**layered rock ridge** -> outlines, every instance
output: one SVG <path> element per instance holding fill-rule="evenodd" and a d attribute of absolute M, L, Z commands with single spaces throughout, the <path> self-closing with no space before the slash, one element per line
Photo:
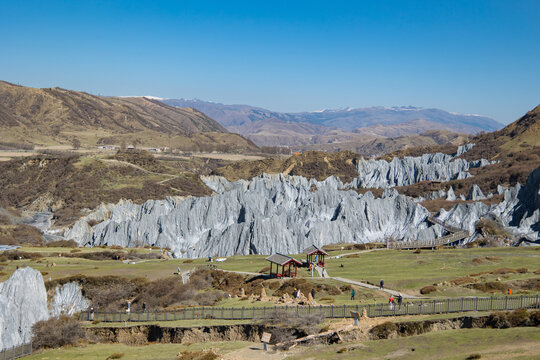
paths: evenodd
<path fill-rule="evenodd" d="M 472 176 L 468 171 L 473 168 L 483 167 L 492 163 L 485 159 L 469 161 L 456 157 L 464 153 L 472 148 L 475 144 L 468 144 L 459 147 L 456 154 L 450 155 L 441 153 L 429 154 L 425 154 L 419 157 L 405 157 L 401 159 L 395 158 L 389 162 L 385 160 L 359 160 L 356 165 L 359 176 L 350 184 L 356 188 L 386 188 L 396 186 L 406 186 L 423 181 L 447 181 L 459 179 L 464 179 Z"/>
<path fill-rule="evenodd" d="M 332 176 L 324 181 L 308 180 L 302 177 L 264 174 L 249 181 L 239 181 L 231 183 L 222 178 L 204 178 L 207 185 L 219 193 L 210 197 L 183 199 L 171 198 L 155 201 L 148 201 L 141 205 L 123 202 L 113 206 L 103 207 L 91 215 L 95 220 L 97 214 L 102 214 L 102 222 L 90 229 L 87 218 L 80 219 L 64 236 L 86 246 L 115 245 L 126 247 L 150 245 L 170 248 L 176 256 L 187 257 L 223 256 L 255 254 L 286 253 L 300 253 L 304 248 L 313 243 L 320 246 L 332 243 L 360 243 L 383 241 L 387 238 L 398 240 L 430 239 L 440 235 L 443 230 L 440 226 L 431 226 L 425 220 L 429 213 L 425 208 L 393 190 L 387 190 L 381 198 L 376 198 L 369 192 L 363 195 L 340 189 L 341 182 Z"/>
<path fill-rule="evenodd" d="M 439 219 L 448 223 L 468 230 L 473 234 L 475 230 L 475 225 L 477 221 L 483 218 L 494 220 L 500 224 L 508 231 L 516 237 L 526 239 L 531 242 L 539 243 L 540 233 L 540 167 L 531 172 L 525 185 L 522 187 L 519 183 L 508 189 L 499 186 L 498 193 L 503 195 L 503 199 L 499 204 L 488 205 L 482 202 L 477 202 L 462 204 L 458 204 L 448 211 L 441 209 L 438 215 Z M 482 198 L 483 194 L 478 193 L 479 189 L 471 189 L 470 197 Z M 474 239 L 474 235 L 469 239 L 470 240 Z"/>

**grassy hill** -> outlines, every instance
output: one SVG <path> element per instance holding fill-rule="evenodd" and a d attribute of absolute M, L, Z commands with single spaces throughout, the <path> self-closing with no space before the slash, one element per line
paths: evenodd
<path fill-rule="evenodd" d="M 248 151 L 258 149 L 253 143 L 239 135 L 230 133 L 218 123 L 204 114 L 192 108 L 177 108 L 145 97 L 127 98 L 120 98 L 96 96 L 87 93 L 55 88 L 38 89 L 14 85 L 6 82 L 0 82 L 0 126 L 3 136 L 2 142 L 39 145 L 43 146 L 74 143 L 76 138 L 83 146 L 94 146 L 98 144 L 119 144 L 124 143 L 145 146 L 179 148 L 185 150 L 217 150 L 221 149 Z"/>

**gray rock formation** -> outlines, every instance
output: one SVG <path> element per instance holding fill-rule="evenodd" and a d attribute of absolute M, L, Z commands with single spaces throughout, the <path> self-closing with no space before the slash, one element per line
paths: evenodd
<path fill-rule="evenodd" d="M 90 303 L 83 295 L 79 285 L 75 282 L 71 282 L 55 288 L 55 296 L 51 305 L 50 316 L 66 315 L 72 315 L 75 313 L 85 310 L 89 307 Z"/>
<path fill-rule="evenodd" d="M 80 244 L 90 246 L 106 244 L 128 247 L 132 246 L 149 245 L 171 248 L 175 255 L 185 257 L 226 256 L 241 254 L 299 253 L 310 244 L 322 245 L 341 242 L 358 243 L 381 241 L 389 237 L 401 240 L 434 238 L 443 231 L 439 227 L 431 226 L 425 221 L 429 211 L 393 190 L 385 192 L 381 198 L 376 198 L 369 192 L 361 196 L 353 191 L 340 191 L 341 182 L 333 177 L 324 181 L 308 180 L 302 177 L 264 174 L 249 181 L 230 183 L 223 179 L 205 179 L 206 183 L 215 190 L 223 192 L 210 197 L 148 201 L 141 205 L 123 202 L 110 208 L 110 216 L 88 231 L 86 218 L 81 219 L 72 229 L 66 232 L 66 238 L 72 238 Z"/>
<path fill-rule="evenodd" d="M 499 204 L 489 205 L 479 202 L 463 204 L 458 204 L 448 211 L 441 209 L 438 215 L 439 219 L 455 226 L 474 232 L 475 228 L 475 223 L 482 218 L 486 218 L 495 220 L 503 225 L 505 229 L 517 237 L 521 237 L 533 242 L 539 242 L 540 236 L 540 167 L 530 173 L 526 186 L 522 187 L 519 183 L 515 186 L 508 189 L 501 187 L 497 190 L 503 195 L 503 199 Z"/>
<path fill-rule="evenodd" d="M 454 201 L 456 200 L 456 196 L 454 191 L 453 188 L 454 187 L 450 187 L 447 193 L 447 195 L 446 200 L 450 201 Z"/>
<path fill-rule="evenodd" d="M 405 186 L 424 181 L 447 181 L 457 179 L 463 179 L 473 176 L 467 171 L 473 168 L 483 167 L 492 163 L 485 159 L 474 161 L 467 161 L 456 156 L 439 153 L 433 154 L 425 154 L 419 157 L 405 157 L 402 159 L 395 158 L 389 162 L 385 160 L 360 160 L 357 164 L 358 177 L 354 179 L 351 185 L 357 188 L 380 188 L 398 186 Z M 472 146 L 467 148 L 461 147 L 458 150 L 458 154 L 462 154 Z"/>
<path fill-rule="evenodd" d="M 42 276 L 40 272 L 29 267 L 16 270 L 6 282 L 0 283 L 0 349 L 3 349 L 30 342 L 32 336 L 31 331 L 32 325 L 38 321 L 48 319 L 47 296 Z"/>
<path fill-rule="evenodd" d="M 471 200 L 475 201 L 482 200 L 486 199 L 486 198 L 480 188 L 477 184 L 474 184 L 471 188 L 467 197 L 467 200 Z"/>

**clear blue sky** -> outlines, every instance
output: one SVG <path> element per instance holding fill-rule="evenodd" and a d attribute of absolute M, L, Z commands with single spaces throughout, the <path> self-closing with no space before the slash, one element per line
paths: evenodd
<path fill-rule="evenodd" d="M 2 1 L 0 8 L 0 79 L 28 86 L 41 87 L 57 86 L 104 95 L 150 95 L 174 98 L 197 98 L 228 103 L 241 103 L 260 106 L 279 111 L 305 111 L 325 108 L 410 105 L 441 108 L 450 111 L 488 115 L 503 123 L 510 122 L 540 103 L 540 1 L 455 0 L 443 1 L 244 1 L 50 1 Z"/>

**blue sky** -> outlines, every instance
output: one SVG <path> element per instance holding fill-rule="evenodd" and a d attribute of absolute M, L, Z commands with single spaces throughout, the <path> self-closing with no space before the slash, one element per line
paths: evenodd
<path fill-rule="evenodd" d="M 440 108 L 451 111 L 486 115 L 506 124 L 540 103 L 540 1 L 455 0 L 449 1 L 203 1 L 0 1 L 0 79 L 28 86 L 41 87 L 57 86 L 104 95 L 150 95 L 174 98 L 197 98 L 228 103 L 243 103 L 281 111 L 308 111 L 326 108 L 409 105 Z"/>

